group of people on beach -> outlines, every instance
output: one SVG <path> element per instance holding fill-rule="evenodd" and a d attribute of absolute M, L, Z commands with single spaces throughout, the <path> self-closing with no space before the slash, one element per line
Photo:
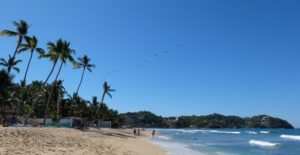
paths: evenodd
<path fill-rule="evenodd" d="M 141 129 L 137 128 L 139 129 L 135 129 L 134 127 L 133 134 L 139 136 L 141 135 L 141 130 Z M 142 131 L 144 131 L 144 129 L 142 129 Z"/>
<path fill-rule="evenodd" d="M 146 130 L 143 128 L 141 129 L 137 128 L 139 129 L 134 128 L 133 130 L 133 134 L 139 136 L 141 135 L 141 130 L 144 131 Z M 155 130 L 153 130 L 152 133 L 152 137 L 156 136 L 155 135 Z"/>

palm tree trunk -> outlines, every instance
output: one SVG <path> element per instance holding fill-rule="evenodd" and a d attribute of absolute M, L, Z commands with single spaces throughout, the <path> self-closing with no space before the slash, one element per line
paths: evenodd
<path fill-rule="evenodd" d="M 44 82 L 44 86 L 46 84 L 52 74 L 57 63 L 57 59 L 53 64 L 52 68 L 47 78 Z"/>
<path fill-rule="evenodd" d="M 27 65 L 26 71 L 24 77 L 23 82 L 24 80 L 24 82 L 26 86 L 26 82 L 27 74 L 29 69 L 29 65 L 30 66 L 33 54 L 33 50 L 32 49 L 29 61 Z"/>
<path fill-rule="evenodd" d="M 32 58 L 33 54 L 33 50 L 31 50 L 31 53 L 30 58 L 27 65 L 26 70 L 23 81 L 24 82 L 20 85 L 25 88 L 26 86 L 26 79 L 29 68 Z M 20 98 L 20 109 L 21 107 L 20 111 L 21 109 L 21 115 L 23 113 L 23 109 L 25 100 L 24 95 L 26 94 L 23 92 L 21 97 Z"/>
<path fill-rule="evenodd" d="M 59 75 L 63 65 L 63 63 L 62 61 L 58 72 L 55 78 L 54 83 L 54 84 L 51 89 L 50 94 L 47 101 L 44 115 L 44 125 L 46 125 L 46 119 L 48 111 L 48 109 L 51 99 L 53 92 L 53 90 L 56 84 L 57 79 Z"/>
<path fill-rule="evenodd" d="M 78 94 L 79 89 L 82 83 L 83 78 L 84 76 L 85 70 L 86 68 L 84 66 L 83 71 L 81 77 L 81 79 L 77 89 L 76 94 Z"/>
<path fill-rule="evenodd" d="M 104 101 L 105 95 L 107 93 L 103 92 L 102 97 L 101 103 L 105 102 Z"/>
<path fill-rule="evenodd" d="M 22 37 L 20 34 L 19 37 L 17 45 L 12 58 L 13 60 L 12 61 L 16 60 L 15 59 L 16 54 L 20 45 L 22 41 Z M 11 67 L 13 66 L 8 66 L 7 72 L 8 72 L 9 75 L 11 71 Z"/>
<path fill-rule="evenodd" d="M 62 61 L 58 72 L 56 76 L 54 81 L 57 81 L 57 79 L 61 71 L 63 64 L 63 63 Z"/>
<path fill-rule="evenodd" d="M 94 121 L 96 119 L 97 119 L 97 118 L 99 111 L 100 107 L 97 107 Z M 101 101 L 100 105 L 101 107 L 101 105 L 104 101 L 105 96 L 105 92 L 103 92 Z M 97 129 L 98 127 L 98 122 L 97 124 Z M 99 120 L 97 120 L 97 121 L 98 121 Z"/>
<path fill-rule="evenodd" d="M 60 111 L 61 107 L 60 109 L 61 105 L 61 101 L 60 92 L 58 92 L 57 103 L 57 120 L 61 119 L 60 118 L 59 113 L 60 115 Z"/>
<path fill-rule="evenodd" d="M 13 55 L 13 58 L 15 58 L 16 54 L 21 43 L 23 38 L 20 34 L 19 37 L 17 45 Z"/>

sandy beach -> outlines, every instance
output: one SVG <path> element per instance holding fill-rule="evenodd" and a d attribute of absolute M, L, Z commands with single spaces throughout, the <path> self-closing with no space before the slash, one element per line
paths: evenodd
<path fill-rule="evenodd" d="M 159 146 L 148 142 L 151 137 L 150 132 L 145 131 L 139 136 L 134 136 L 131 129 L 90 129 L 86 131 L 82 131 L 73 129 L 63 128 L 19 128 L 11 127 L 3 128 L 0 128 L 0 155 L 14 155 L 18 154 L 35 155 L 106 155 L 162 155 L 167 154 Z"/>

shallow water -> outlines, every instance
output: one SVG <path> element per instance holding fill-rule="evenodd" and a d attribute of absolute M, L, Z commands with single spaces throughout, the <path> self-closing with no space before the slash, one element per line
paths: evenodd
<path fill-rule="evenodd" d="M 203 155 L 201 154 L 210 155 L 300 155 L 300 129 L 220 129 L 216 130 L 204 129 L 154 129 L 158 131 L 159 135 L 152 139 L 151 142 L 157 144 L 161 145 L 161 147 L 168 151 L 168 154 L 173 155 Z"/>

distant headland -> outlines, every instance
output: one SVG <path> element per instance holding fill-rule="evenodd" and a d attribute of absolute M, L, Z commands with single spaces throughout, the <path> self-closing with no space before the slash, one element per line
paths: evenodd
<path fill-rule="evenodd" d="M 190 116 L 170 117 L 166 117 L 158 116 L 148 111 L 142 111 L 138 112 L 131 112 L 120 114 L 124 121 L 123 124 L 126 127 L 144 127 L 167 128 L 215 128 L 213 129 L 220 128 L 276 128 L 295 129 L 288 121 L 278 118 L 273 117 L 266 115 L 259 115 L 251 117 L 247 117 L 243 118 L 238 116 L 227 116 L 219 114 L 214 114 L 199 116 L 194 115 Z"/>

